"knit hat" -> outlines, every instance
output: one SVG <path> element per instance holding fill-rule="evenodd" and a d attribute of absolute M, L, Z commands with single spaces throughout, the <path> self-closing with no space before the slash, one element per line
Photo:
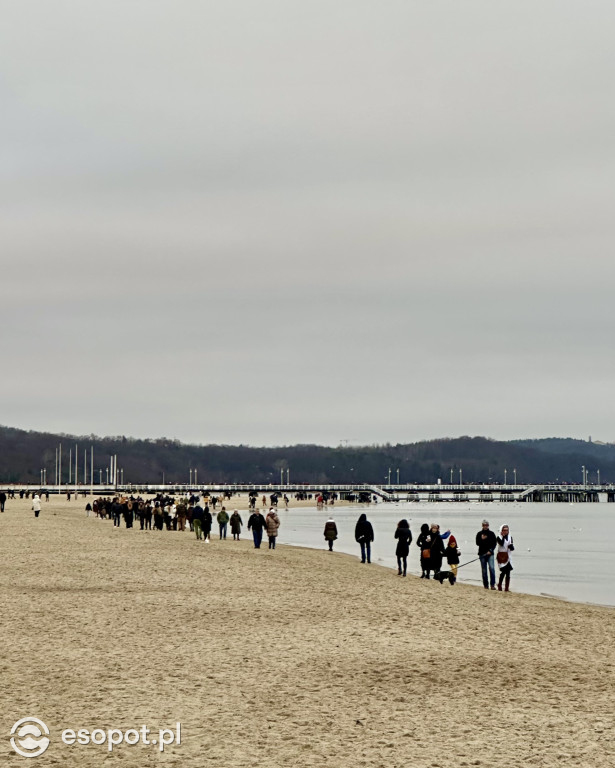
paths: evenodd
<path fill-rule="evenodd" d="M 455 535 L 450 534 L 452 535 L 449 538 L 449 546 L 454 547 L 458 546 L 457 545 L 457 542 L 454 536 Z"/>

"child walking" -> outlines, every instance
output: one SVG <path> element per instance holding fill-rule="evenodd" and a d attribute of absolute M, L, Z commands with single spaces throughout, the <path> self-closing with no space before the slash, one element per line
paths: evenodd
<path fill-rule="evenodd" d="M 445 552 L 447 562 L 454 577 L 457 579 L 457 574 L 460 556 L 460 550 L 458 549 L 455 537 L 451 534 L 448 540 L 448 543 Z"/>

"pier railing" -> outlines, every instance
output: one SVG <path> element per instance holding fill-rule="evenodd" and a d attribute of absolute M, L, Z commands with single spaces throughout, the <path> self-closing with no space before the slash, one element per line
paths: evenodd
<path fill-rule="evenodd" d="M 200 484 L 185 483 L 121 484 L 66 485 L 12 484 L 0 483 L 0 490 L 17 494 L 21 492 L 60 494 L 94 494 L 99 495 L 122 494 L 180 494 L 186 496 L 196 493 L 214 495 L 249 493 L 260 495 L 330 494 L 335 493 L 344 498 L 359 496 L 375 497 L 387 502 L 402 501 L 533 501 L 615 501 L 615 484 L 494 484 L 480 483 L 448 484 L 438 483 L 430 484 L 416 483 L 379 485 L 366 483 L 334 484 L 298 483 L 211 483 Z"/>

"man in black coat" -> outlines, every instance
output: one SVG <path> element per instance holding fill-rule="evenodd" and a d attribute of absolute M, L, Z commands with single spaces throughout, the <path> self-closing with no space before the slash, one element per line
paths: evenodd
<path fill-rule="evenodd" d="M 203 540 L 203 530 L 202 530 L 204 518 L 204 511 L 202 507 L 197 503 L 194 507 L 192 513 L 192 526 L 198 540 Z"/>
<path fill-rule="evenodd" d="M 112 501 L 111 507 L 113 522 L 114 527 L 119 527 L 122 513 L 122 506 L 117 498 L 114 498 L 113 503 Z"/>
<path fill-rule="evenodd" d="M 374 540 L 374 534 L 372 525 L 367 519 L 366 514 L 361 514 L 355 526 L 355 540 L 360 544 L 361 552 L 361 563 L 371 563 L 371 544 Z"/>
<path fill-rule="evenodd" d="M 489 583 L 492 590 L 496 590 L 495 581 L 495 559 L 494 554 L 497 541 L 495 533 L 489 529 L 489 521 L 483 520 L 481 529 L 476 536 L 476 543 L 481 564 L 483 584 L 485 589 L 489 589 Z M 489 579 L 488 576 L 487 569 L 489 569 Z"/>
<path fill-rule="evenodd" d="M 254 545 L 255 548 L 260 548 L 264 528 L 266 525 L 265 517 L 259 512 L 255 511 L 250 517 L 248 521 L 248 530 L 252 530 Z"/>
<path fill-rule="evenodd" d="M 212 525 L 212 516 L 210 510 L 209 505 L 206 504 L 203 513 L 203 517 L 202 528 L 206 543 L 209 539 Z"/>

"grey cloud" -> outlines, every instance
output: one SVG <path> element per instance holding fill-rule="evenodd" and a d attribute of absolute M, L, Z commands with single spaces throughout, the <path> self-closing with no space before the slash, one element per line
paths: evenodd
<path fill-rule="evenodd" d="M 615 427 L 604 406 L 613 380 L 611 287 L 614 279 L 612 205 L 614 107 L 609 97 L 614 62 L 611 35 L 615 9 L 607 2 L 488 3 L 328 2 L 113 2 L 81 4 L 61 1 L 6 5 L 0 36 L 0 94 L 5 118 L 0 126 L 0 172 L 3 309 L 7 318 L 2 354 L 12 362 L 0 383 L 6 423 L 23 427 L 231 442 L 392 441 L 463 433 L 510 437 L 556 434 L 611 436 Z"/>

